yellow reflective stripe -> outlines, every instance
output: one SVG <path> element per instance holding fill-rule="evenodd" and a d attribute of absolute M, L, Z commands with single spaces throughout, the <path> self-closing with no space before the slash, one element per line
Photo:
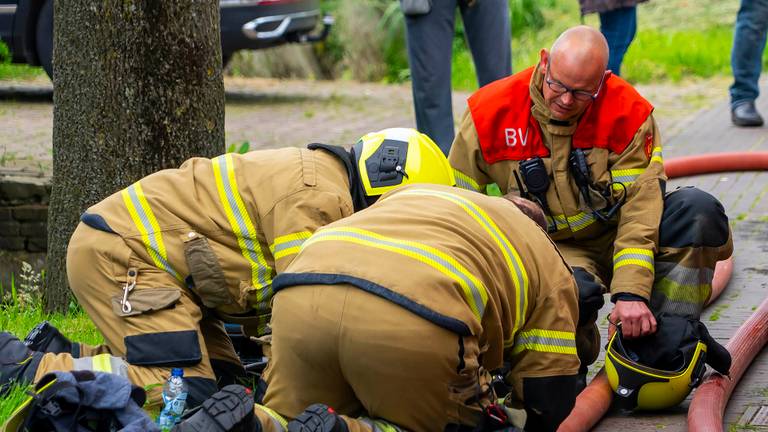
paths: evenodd
<path fill-rule="evenodd" d="M 182 280 L 180 274 L 173 269 L 168 261 L 167 253 L 159 224 L 146 198 L 140 183 L 141 182 L 137 182 L 127 188 L 122 190 L 121 194 L 125 205 L 135 225 L 139 231 L 143 242 L 148 253 L 156 266 L 172 275 L 178 280 Z"/>
<path fill-rule="evenodd" d="M 628 265 L 637 265 L 648 269 L 652 272 L 654 272 L 654 255 L 653 251 L 639 248 L 627 248 L 620 251 L 614 255 L 613 260 L 614 264 L 613 269 L 614 271 L 619 268 Z"/>
<path fill-rule="evenodd" d="M 479 192 L 483 189 L 481 187 L 474 179 L 460 171 L 455 169 L 453 169 L 454 176 L 456 181 L 456 186 L 465 189 L 477 192 Z"/>
<path fill-rule="evenodd" d="M 570 228 L 574 233 L 588 227 L 596 221 L 596 218 L 591 214 L 581 212 L 573 216 L 554 215 L 554 217 L 546 216 L 548 227 L 548 232 L 552 232 L 563 229 Z"/>
<path fill-rule="evenodd" d="M 242 255 L 249 263 L 251 270 L 251 282 L 256 291 L 257 309 L 268 309 L 268 302 L 272 295 L 271 286 L 273 270 L 267 263 L 259 241 L 255 227 L 247 211 L 237 185 L 233 160 L 231 154 L 226 154 L 215 158 L 211 161 L 220 201 L 241 250 Z"/>
<path fill-rule="evenodd" d="M 96 371 L 108 372 L 112 373 L 111 360 L 111 354 L 99 354 L 92 357 L 93 370 Z"/>
<path fill-rule="evenodd" d="M 263 405 L 259 404 L 254 404 L 255 407 L 267 413 L 283 430 L 287 430 L 287 420 L 282 416 L 273 410 Z"/>
<path fill-rule="evenodd" d="M 446 192 L 424 189 L 412 189 L 401 192 L 393 197 L 409 195 L 432 196 L 452 202 L 460 207 L 477 222 L 485 230 L 498 246 L 502 253 L 509 270 L 510 278 L 515 288 L 515 298 L 517 302 L 517 307 L 514 326 L 510 333 L 510 340 L 524 324 L 527 307 L 528 276 L 519 254 L 501 230 L 484 210 L 474 203 L 458 195 Z"/>
<path fill-rule="evenodd" d="M 657 162 L 663 165 L 662 147 L 659 146 L 654 148 L 652 153 L 652 157 L 651 158 L 650 163 Z"/>
<path fill-rule="evenodd" d="M 302 231 L 277 237 L 272 245 L 270 245 L 270 250 L 272 253 L 275 260 L 276 260 L 298 253 L 303 242 L 310 237 L 312 233 L 309 231 Z"/>
<path fill-rule="evenodd" d="M 374 419 L 376 420 L 372 420 L 374 424 L 374 432 L 401 432 L 401 429 L 383 420 L 379 419 Z"/>
<path fill-rule="evenodd" d="M 514 346 L 512 353 L 514 355 L 526 350 L 533 351 L 554 353 L 576 355 L 576 349 L 575 332 L 570 332 L 541 329 L 530 329 L 532 330 L 521 331 L 515 339 Z"/>
<path fill-rule="evenodd" d="M 411 258 L 430 266 L 457 282 L 462 289 L 462 293 L 470 308 L 478 321 L 482 320 L 484 310 L 488 297 L 487 291 L 482 282 L 478 279 L 454 258 L 430 246 L 412 241 L 386 237 L 370 231 L 354 228 L 341 228 L 323 229 L 317 232 L 303 244 L 302 249 L 320 241 L 342 241 L 385 250 Z"/>
<path fill-rule="evenodd" d="M 614 182 L 622 183 L 625 187 L 627 187 L 634 183 L 639 176 L 646 170 L 644 169 L 622 169 L 620 170 L 612 170 L 610 171 L 613 183 Z M 624 189 L 621 185 L 613 184 L 612 187 L 615 190 L 622 190 Z"/>

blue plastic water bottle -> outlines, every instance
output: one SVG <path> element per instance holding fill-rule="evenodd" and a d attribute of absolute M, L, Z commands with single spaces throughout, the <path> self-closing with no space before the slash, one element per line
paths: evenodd
<path fill-rule="evenodd" d="M 188 391 L 188 387 L 183 378 L 183 369 L 179 368 L 173 368 L 169 379 L 164 383 L 162 395 L 164 406 L 157 420 L 158 425 L 162 431 L 170 431 L 173 426 L 177 423 L 185 410 Z"/>

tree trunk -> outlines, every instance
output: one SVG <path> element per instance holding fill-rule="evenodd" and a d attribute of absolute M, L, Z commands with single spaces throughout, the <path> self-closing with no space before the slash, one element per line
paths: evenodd
<path fill-rule="evenodd" d="M 212 157 L 224 152 L 224 92 L 222 76 L 218 0 L 154 0 L 55 0 L 54 57 L 53 185 L 49 213 L 47 275 L 44 296 L 47 310 L 65 310 L 70 300 L 65 264 L 67 244 L 82 212 L 96 202 L 157 170 L 179 166 L 185 160 L 194 156 Z"/>

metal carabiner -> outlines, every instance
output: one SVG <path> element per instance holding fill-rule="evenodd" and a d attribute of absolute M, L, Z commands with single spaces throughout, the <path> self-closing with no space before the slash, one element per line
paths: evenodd
<path fill-rule="evenodd" d="M 123 296 L 121 303 L 121 309 L 123 313 L 128 314 L 132 311 L 132 307 L 128 299 L 128 295 L 134 288 L 136 285 L 137 268 L 129 268 L 127 275 L 127 280 L 123 290 L 124 291 Z"/>

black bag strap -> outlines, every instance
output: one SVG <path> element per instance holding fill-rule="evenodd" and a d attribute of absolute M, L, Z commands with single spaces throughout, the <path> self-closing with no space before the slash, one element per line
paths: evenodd
<path fill-rule="evenodd" d="M 69 388 L 73 388 L 77 391 L 78 399 L 72 422 L 66 431 L 76 431 L 77 420 L 82 406 L 81 401 L 83 397 L 82 389 L 78 386 L 70 382 L 65 382 L 57 381 L 52 384 L 39 393 L 35 393 L 30 391 L 27 393 L 33 398 L 30 404 L 30 408 L 21 430 L 26 431 L 35 431 L 34 422 L 42 419 L 59 417 L 66 411 L 56 399 L 58 393 L 63 390 Z"/>

